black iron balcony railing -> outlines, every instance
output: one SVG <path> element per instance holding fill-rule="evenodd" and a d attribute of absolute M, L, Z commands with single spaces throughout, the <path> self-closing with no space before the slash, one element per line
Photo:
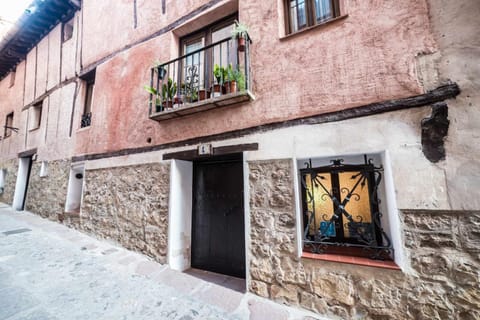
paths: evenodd
<path fill-rule="evenodd" d="M 254 99 L 250 91 L 251 85 L 251 78 L 249 60 L 250 39 L 247 39 L 244 49 L 239 47 L 236 39 L 226 38 L 170 61 L 151 68 L 151 78 L 150 85 L 144 88 L 150 93 L 149 106 L 149 114 L 152 119 L 159 120 L 167 119 L 212 108 L 241 102 Z"/>

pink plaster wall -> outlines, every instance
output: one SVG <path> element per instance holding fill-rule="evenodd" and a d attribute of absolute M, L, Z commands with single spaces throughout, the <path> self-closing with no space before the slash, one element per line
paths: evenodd
<path fill-rule="evenodd" d="M 9 89 L 10 74 L 0 82 L 0 122 L 3 126 L 6 115 L 14 109 L 14 126 L 20 128 L 19 133 L 0 142 L 0 157 L 16 157 L 19 152 L 35 148 L 38 150 L 39 160 L 45 159 L 49 160 L 62 159 L 71 157 L 74 146 L 74 136 L 70 137 L 70 127 L 72 108 L 75 92 L 76 82 L 58 88 L 47 95 L 43 101 L 42 118 L 40 128 L 33 130 L 29 130 L 29 115 L 30 109 L 21 110 L 60 83 L 62 73 L 62 81 L 76 76 L 75 66 L 78 60 L 77 47 L 77 28 L 75 24 L 72 38 L 62 44 L 62 27 L 59 23 L 53 30 L 38 43 L 27 55 L 26 59 L 17 68 L 15 86 Z M 3 129 L 0 134 L 3 135 Z"/>
<path fill-rule="evenodd" d="M 79 43 L 81 36 L 80 19 L 81 15 L 77 12 L 74 18 L 72 38 L 62 43 L 61 44 L 61 53 L 62 57 L 61 64 L 61 81 L 66 80 L 75 77 L 76 71 L 80 70 L 79 64 L 80 58 L 80 47 Z"/>
<path fill-rule="evenodd" d="M 48 34 L 48 50 L 49 48 L 48 56 L 47 91 L 56 85 L 60 82 L 60 74 L 61 52 L 61 45 L 62 27 L 60 23 Z"/>
<path fill-rule="evenodd" d="M 128 50 L 101 65 L 97 70 L 94 119 L 88 133 L 77 138 L 76 154 L 103 152 L 148 145 L 146 140 L 149 136 L 153 139 L 152 144 L 159 144 L 249 127 L 262 124 L 344 109 L 384 100 L 409 96 L 422 93 L 422 89 L 418 82 L 415 67 L 415 55 L 436 50 L 435 43 L 430 33 L 427 7 L 424 2 L 415 0 L 391 2 L 373 1 L 344 1 L 343 11 L 349 14 L 346 18 L 292 37 L 280 39 L 284 19 L 278 16 L 282 10 L 277 3 L 247 0 L 239 2 L 239 18 L 250 26 L 250 33 L 253 40 L 251 55 L 253 81 L 253 92 L 257 99 L 244 105 L 209 111 L 191 116 L 157 123 L 147 119 L 147 95 L 141 87 L 148 82 L 148 69 L 152 61 L 163 55 L 163 62 L 172 59 L 164 54 L 171 51 L 167 37 L 176 38 L 171 33 Z M 111 41 L 102 45 L 100 36 L 89 37 L 101 24 L 89 30 L 87 22 L 98 18 L 105 9 L 101 7 L 94 15 L 85 10 L 85 45 L 98 46 L 98 50 L 84 50 L 84 61 L 93 61 L 108 52 L 107 47 L 114 51 L 127 36 L 131 42 L 135 37 L 122 34 L 115 38 L 111 30 L 118 27 L 115 13 L 108 22 L 111 26 L 104 25 L 106 33 Z M 167 10 L 179 10 L 177 17 L 191 11 L 190 7 L 179 7 L 167 2 Z M 116 10 L 128 8 L 128 4 L 122 2 Z M 126 17 L 124 28 L 128 28 L 130 18 Z M 157 28 L 161 25 L 163 17 L 160 13 Z M 141 9 L 146 6 L 146 2 L 139 1 Z M 85 1 L 86 5 L 92 5 L 92 1 Z"/>
<path fill-rule="evenodd" d="M 35 47 L 27 54 L 26 61 L 26 69 L 25 80 L 24 99 L 23 103 L 26 104 L 31 103 L 35 98 L 35 75 L 37 47 Z"/>
<path fill-rule="evenodd" d="M 25 68 L 26 64 L 24 60 L 16 67 L 15 81 L 14 85 L 10 87 L 10 74 L 0 82 L 0 135 L 2 138 L 0 141 L 0 154 L 2 159 L 7 159 L 16 158 L 19 150 L 24 147 L 24 135 L 26 128 L 26 122 L 22 115 L 23 97 Z M 5 139 L 3 138 L 5 121 L 6 121 L 6 115 L 12 112 L 14 112 L 13 126 L 19 128 L 19 133 L 12 133 L 11 136 Z"/>
<path fill-rule="evenodd" d="M 39 97 L 46 92 L 47 82 L 48 65 L 49 55 L 49 37 L 47 36 L 40 41 L 37 46 L 37 62 L 36 79 L 36 83 L 35 98 Z"/>
<path fill-rule="evenodd" d="M 84 68 L 95 62 L 124 47 L 129 44 L 144 38 L 154 33 L 163 28 L 190 12 L 209 2 L 208 0 L 184 0 L 180 1 L 166 0 L 166 13 L 162 14 L 162 1 L 150 0 L 137 0 L 137 27 L 134 29 L 134 5 L 133 1 L 127 0 L 105 0 L 101 1 L 93 0 L 84 0 L 82 5 L 84 26 L 89 26 L 84 29 L 82 59 Z"/>

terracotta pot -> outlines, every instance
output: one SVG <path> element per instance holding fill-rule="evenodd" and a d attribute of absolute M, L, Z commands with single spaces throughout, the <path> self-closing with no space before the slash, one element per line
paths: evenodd
<path fill-rule="evenodd" d="M 210 98 L 210 92 L 208 90 L 202 89 L 198 91 L 198 96 L 200 101 L 203 100 Z"/>
<path fill-rule="evenodd" d="M 240 37 L 237 39 L 238 43 L 238 51 L 243 52 L 245 51 L 246 41 L 247 40 L 243 37 Z"/>
<path fill-rule="evenodd" d="M 237 82 L 235 81 L 228 81 L 226 82 L 225 83 L 226 93 L 233 93 L 237 92 Z"/>
<path fill-rule="evenodd" d="M 213 84 L 212 86 L 211 97 L 216 97 L 221 96 L 224 92 L 224 87 L 222 85 L 218 84 Z"/>
<path fill-rule="evenodd" d="M 168 109 L 173 108 L 173 101 L 164 101 L 162 104 L 163 110 L 164 110 Z"/>
<path fill-rule="evenodd" d="M 183 100 L 182 97 L 178 96 L 177 95 L 174 99 L 174 104 L 183 104 Z"/>

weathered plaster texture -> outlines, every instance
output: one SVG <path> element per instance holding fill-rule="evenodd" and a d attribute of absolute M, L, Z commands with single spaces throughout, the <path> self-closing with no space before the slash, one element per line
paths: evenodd
<path fill-rule="evenodd" d="M 59 214 L 63 214 L 65 209 L 65 203 L 67 195 L 68 184 L 70 168 L 70 161 L 66 160 L 60 160 L 56 161 L 49 161 L 48 164 L 47 176 L 40 177 L 41 161 L 34 161 L 32 165 L 26 200 L 25 209 L 31 212 L 54 221 L 58 221 Z"/>
<path fill-rule="evenodd" d="M 13 202 L 13 197 L 14 197 L 16 181 L 18 169 L 18 159 L 12 159 L 10 160 L 4 160 L 0 161 L 0 169 L 6 169 L 6 173 L 5 180 L 4 190 L 2 194 L 0 194 L 0 202 L 2 202 L 11 205 Z"/>
<path fill-rule="evenodd" d="M 435 55 L 434 63 L 429 70 L 430 74 L 437 74 L 438 83 L 450 79 L 459 85 L 462 92 L 455 100 L 446 101 L 449 107 L 449 117 L 451 125 L 445 142 L 446 154 L 446 161 L 438 165 L 445 170 L 449 198 L 452 208 L 458 210 L 478 210 L 480 206 L 480 162 L 476 155 L 480 154 L 480 137 L 479 133 L 480 123 L 480 40 L 479 34 L 480 26 L 480 2 L 476 0 L 462 0 L 458 1 L 438 0 L 428 0 L 432 32 L 439 48 Z"/>
<path fill-rule="evenodd" d="M 93 233 L 101 237 L 117 241 L 126 248 L 136 250 L 151 256 L 161 263 L 166 263 L 168 224 L 169 178 L 169 164 L 161 164 L 157 163 L 134 166 L 89 170 L 85 171 L 85 181 L 83 199 L 81 210 L 81 228 L 85 231 Z"/>
<path fill-rule="evenodd" d="M 278 38 L 279 30 L 285 27 L 279 21 L 278 11 L 282 11 L 281 1 L 257 1 L 247 0 L 238 2 L 239 18 L 248 25 L 253 42 L 250 53 L 253 88 L 256 100 L 242 105 L 203 112 L 178 120 L 165 121 L 160 124 L 146 120 L 148 95 L 141 87 L 149 82 L 149 69 L 155 60 L 165 62 L 178 57 L 178 38 L 173 30 L 117 54 L 97 67 L 92 124 L 88 132 L 82 132 L 76 148 L 77 154 L 101 152 L 149 145 L 148 137 L 153 145 L 213 134 L 274 122 L 344 109 L 390 99 L 410 96 L 422 93 L 415 69 L 417 54 L 435 51 L 435 43 L 429 29 L 428 9 L 425 1 L 408 0 L 384 3 L 364 1 L 344 1 L 347 17 L 325 26 L 285 39 Z M 138 29 L 133 29 L 133 2 L 118 3 L 114 0 L 101 2 L 89 0 L 84 2 L 84 23 L 85 27 L 83 57 L 86 66 L 136 40 L 150 26 L 150 33 L 211 1 L 189 1 L 180 5 L 167 3 L 166 14 L 162 14 L 158 5 L 150 1 L 138 2 Z M 106 22 L 101 19 L 107 12 L 110 18 Z M 225 17 L 220 14 L 209 22 Z M 194 29 L 203 26 L 192 24 Z M 159 16 L 152 19 L 154 12 Z"/>
<path fill-rule="evenodd" d="M 319 313 L 345 319 L 478 319 L 480 306 L 480 254 L 480 212 L 430 211 L 403 211 L 403 228 L 411 269 L 406 272 L 298 258 L 296 250 L 296 220 L 295 216 L 292 160 L 285 160 L 255 161 L 249 162 L 251 228 L 250 237 L 250 277 L 249 290 L 256 294 L 291 305 L 297 305 Z"/>

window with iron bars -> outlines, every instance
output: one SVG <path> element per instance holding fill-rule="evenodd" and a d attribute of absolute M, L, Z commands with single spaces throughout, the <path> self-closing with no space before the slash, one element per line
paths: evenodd
<path fill-rule="evenodd" d="M 305 163 L 305 168 L 300 170 L 303 211 L 303 250 L 314 253 L 331 253 L 365 257 L 382 260 L 393 260 L 393 248 L 389 237 L 382 228 L 382 214 L 380 210 L 378 194 L 383 171 L 383 166 L 375 166 L 373 160 L 364 155 L 364 163 L 358 164 L 345 164 L 342 159 L 331 159 L 331 165 L 314 167 L 311 160 Z"/>

